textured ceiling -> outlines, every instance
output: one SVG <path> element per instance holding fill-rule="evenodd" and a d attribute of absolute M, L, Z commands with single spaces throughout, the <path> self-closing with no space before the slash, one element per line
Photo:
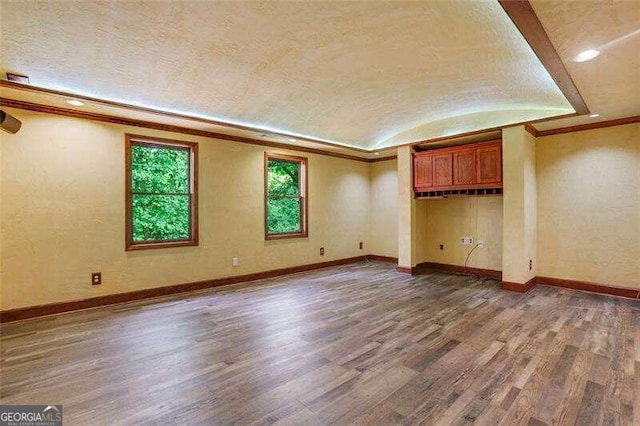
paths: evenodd
<path fill-rule="evenodd" d="M 39 2 L 1 3 L 1 69 L 30 75 L 32 84 L 106 99 L 235 122 L 370 149 L 377 148 L 569 113 L 573 110 L 497 1 L 372 2 Z"/>
<path fill-rule="evenodd" d="M 246 138 L 259 143 L 263 142 L 268 146 L 293 146 L 352 157 L 374 160 L 396 155 L 395 148 L 379 150 L 374 152 L 296 138 L 267 132 L 235 127 L 213 123 L 207 120 L 143 110 L 89 99 L 74 97 L 83 101 L 84 106 L 73 106 L 66 103 L 70 96 L 59 93 L 52 93 L 30 86 L 11 83 L 5 81 L 0 84 L 0 99 L 16 101 L 28 104 L 44 105 L 55 108 L 66 110 L 76 111 L 81 114 L 98 114 L 106 117 L 119 118 L 141 122 L 159 124 L 165 126 L 175 126 L 190 130 L 201 131 L 235 137 Z M 16 109 L 13 115 L 20 120 L 23 112 Z M 273 142 L 277 145 L 268 145 Z"/>
<path fill-rule="evenodd" d="M 600 117 L 581 116 L 535 124 L 536 129 L 542 130 L 640 115 L 640 0 L 592 1 L 572 2 L 531 0 L 532 6 L 554 46 L 564 63 L 592 113 L 598 113 Z M 588 49 L 597 49 L 601 51 L 601 55 L 590 61 L 577 63 L 572 60 L 577 54 Z"/>

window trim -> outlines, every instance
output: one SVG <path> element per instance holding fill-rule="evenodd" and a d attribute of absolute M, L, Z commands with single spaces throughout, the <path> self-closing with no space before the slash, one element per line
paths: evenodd
<path fill-rule="evenodd" d="M 125 251 L 192 246 L 199 246 L 198 215 L 198 143 L 137 135 L 126 133 L 125 138 L 125 232 Z M 133 145 L 156 146 L 162 148 L 172 147 L 188 149 L 190 153 L 190 222 L 191 235 L 188 239 L 180 240 L 165 240 L 138 242 L 133 241 L 133 195 L 131 185 L 131 150 Z"/>
<path fill-rule="evenodd" d="M 265 240 L 272 240 L 292 238 L 308 238 L 308 161 L 307 157 L 292 156 L 284 154 L 264 151 L 264 226 Z M 300 180 L 299 184 L 300 190 L 300 196 L 302 204 L 301 209 L 301 224 L 302 232 L 282 233 L 273 234 L 268 232 L 268 163 L 270 159 L 299 163 L 301 166 Z"/>

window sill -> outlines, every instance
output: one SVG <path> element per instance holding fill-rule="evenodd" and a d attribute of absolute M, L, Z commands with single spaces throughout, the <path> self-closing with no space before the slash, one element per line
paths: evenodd
<path fill-rule="evenodd" d="M 305 232 L 303 233 L 294 233 L 272 234 L 266 234 L 265 236 L 265 240 L 276 240 L 280 239 L 299 238 L 307 238 L 309 233 Z"/>
<path fill-rule="evenodd" d="M 178 247 L 197 246 L 199 245 L 198 241 L 194 240 L 183 240 L 181 241 L 169 241 L 161 242 L 131 243 L 127 243 L 126 247 L 126 251 L 132 251 L 154 249 L 171 248 Z"/>

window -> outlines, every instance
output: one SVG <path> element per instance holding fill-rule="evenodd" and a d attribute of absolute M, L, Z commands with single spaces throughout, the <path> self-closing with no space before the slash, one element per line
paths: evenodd
<path fill-rule="evenodd" d="M 307 208 L 308 204 L 307 195 L 307 159 L 279 154 L 265 153 L 265 239 L 271 239 L 301 237 L 307 237 Z"/>
<path fill-rule="evenodd" d="M 126 181 L 126 249 L 130 250 L 198 245 L 197 200 L 197 144 L 186 142 L 126 135 L 125 141 Z"/>

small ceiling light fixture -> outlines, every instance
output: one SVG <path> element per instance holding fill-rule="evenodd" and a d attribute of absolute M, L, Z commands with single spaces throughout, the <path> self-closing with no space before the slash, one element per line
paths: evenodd
<path fill-rule="evenodd" d="M 84 103 L 78 100 L 74 99 L 70 99 L 66 101 L 69 104 L 75 106 L 84 106 Z"/>
<path fill-rule="evenodd" d="M 583 51 L 573 58 L 574 63 L 575 62 L 584 62 L 595 58 L 600 55 L 601 52 L 597 50 L 593 49 Z"/>
<path fill-rule="evenodd" d="M 379 156 L 381 154 L 378 152 L 374 152 L 375 157 L 376 156 Z"/>
<path fill-rule="evenodd" d="M 600 116 L 600 114 L 596 113 L 592 113 L 594 114 L 590 114 L 591 119 L 592 118 L 596 118 Z"/>
<path fill-rule="evenodd" d="M 298 140 L 294 138 L 288 138 L 288 141 L 291 142 L 295 142 Z"/>

